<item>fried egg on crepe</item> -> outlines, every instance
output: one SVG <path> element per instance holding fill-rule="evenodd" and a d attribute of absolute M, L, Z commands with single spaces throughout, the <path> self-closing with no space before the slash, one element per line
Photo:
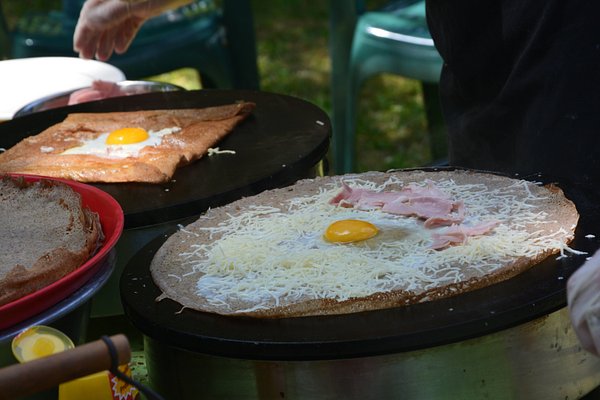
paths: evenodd
<path fill-rule="evenodd" d="M 556 186 L 543 186 L 532 182 L 470 171 L 398 171 L 390 173 L 377 172 L 303 180 L 289 187 L 267 191 L 208 211 L 197 220 L 171 236 L 157 252 L 150 266 L 154 281 L 164 294 L 158 299 L 171 298 L 187 308 L 226 315 L 276 318 L 350 313 L 399 306 L 453 296 L 513 277 L 553 253 L 570 251 L 567 244 L 573 237 L 579 216 L 573 203 Z"/>
<path fill-rule="evenodd" d="M 172 178 L 176 168 L 186 165 L 202 157 L 212 147 L 233 130 L 235 126 L 250 114 L 254 108 L 254 103 L 242 102 L 228 105 L 198 109 L 155 110 L 120 112 L 71 114 L 62 122 L 52 126 L 37 135 L 26 138 L 0 155 L 0 172 L 24 173 L 71 179 L 83 182 L 145 182 L 156 183 L 165 182 Z"/>

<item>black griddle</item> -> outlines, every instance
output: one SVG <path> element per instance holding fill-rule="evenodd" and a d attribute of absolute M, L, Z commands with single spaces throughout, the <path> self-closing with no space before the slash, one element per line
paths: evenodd
<path fill-rule="evenodd" d="M 581 216 L 571 248 L 590 253 L 586 255 L 571 255 L 562 259 L 552 256 L 512 279 L 454 297 L 403 307 L 343 315 L 265 320 L 245 317 L 228 317 L 185 309 L 181 310 L 181 305 L 169 299 L 155 302 L 155 298 L 162 294 L 151 278 L 149 267 L 152 257 L 169 235 L 164 235 L 147 244 L 127 264 L 121 279 L 121 296 L 125 312 L 134 325 L 146 335 L 164 344 L 199 353 L 245 359 L 270 360 L 323 360 L 380 355 L 429 348 L 485 335 L 525 323 L 563 308 L 566 304 L 566 283 L 568 278 L 600 245 L 600 191 L 572 184 L 558 183 L 568 197 L 576 203 Z M 547 183 L 553 181 L 538 174 L 527 179 Z M 585 237 L 592 234 L 595 238 Z"/>
<path fill-rule="evenodd" d="M 255 102 L 257 106 L 252 115 L 240 124 L 223 140 L 216 145 L 222 150 L 235 150 L 235 155 L 223 154 L 203 158 L 192 164 L 177 170 L 172 181 L 164 184 L 125 183 L 93 185 L 112 195 L 122 206 L 125 216 L 125 229 L 152 225 L 176 220 L 199 214 L 211 207 L 222 205 L 242 197 L 256 194 L 264 190 L 287 185 L 305 176 L 325 156 L 328 149 L 331 126 L 327 114 L 315 105 L 294 97 L 264 92 L 228 90 L 201 90 L 191 91 L 153 93 L 109 99 L 49 110 L 13 119 L 0 125 L 0 147 L 10 148 L 24 138 L 38 133 L 52 125 L 62 121 L 70 113 L 85 112 L 132 111 L 136 110 L 159 109 L 196 108 L 229 104 L 241 100 Z"/>

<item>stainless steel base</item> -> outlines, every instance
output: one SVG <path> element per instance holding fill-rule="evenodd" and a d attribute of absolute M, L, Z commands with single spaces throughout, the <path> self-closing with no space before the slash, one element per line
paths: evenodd
<path fill-rule="evenodd" d="M 259 361 L 225 358 L 191 352 L 162 344 L 145 336 L 145 354 L 150 383 L 155 389 L 167 398 L 188 399 L 398 399 L 528 399 L 560 400 L 581 398 L 600 384 L 600 360 L 584 351 L 579 345 L 571 326 L 566 307 L 539 319 L 503 331 L 456 343 L 410 352 L 350 359 L 307 361 Z"/>

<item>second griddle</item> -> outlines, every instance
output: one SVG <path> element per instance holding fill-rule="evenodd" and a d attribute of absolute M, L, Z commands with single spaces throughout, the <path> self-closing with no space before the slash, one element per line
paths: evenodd
<path fill-rule="evenodd" d="M 29 115 L 0 124 L 0 147 L 8 148 L 28 136 L 34 135 L 54 124 L 61 122 L 68 114 L 78 112 L 102 112 L 156 109 L 200 108 L 228 104 L 241 100 L 255 102 L 256 107 L 252 115 L 240 124 L 223 140 L 216 145 L 222 150 L 233 150 L 237 154 L 222 154 L 203 158 L 176 171 L 172 181 L 164 184 L 129 183 L 93 184 L 114 197 L 124 209 L 126 229 L 163 223 L 199 214 L 209 208 L 225 204 L 244 196 L 253 195 L 265 190 L 290 184 L 306 175 L 327 153 L 331 128 L 327 114 L 315 105 L 294 97 L 264 92 L 228 90 L 201 90 L 147 94 L 115 98 L 54 109 Z"/>

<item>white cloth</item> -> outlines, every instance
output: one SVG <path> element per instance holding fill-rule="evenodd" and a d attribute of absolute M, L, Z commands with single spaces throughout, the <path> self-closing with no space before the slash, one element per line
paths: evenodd
<path fill-rule="evenodd" d="M 44 97 L 90 86 L 94 80 L 101 80 L 113 82 L 119 82 L 126 79 L 125 74 L 119 69 L 106 63 L 94 60 L 85 60 L 72 57 L 30 57 L 32 58 L 13 59 L 0 61 L 0 121 L 12 119 L 15 113 L 25 106 Z"/>
<path fill-rule="evenodd" d="M 568 279 L 567 290 L 568 304 L 571 321 L 577 335 L 584 349 L 596 355 L 600 355 L 600 251 L 598 251 Z"/>

